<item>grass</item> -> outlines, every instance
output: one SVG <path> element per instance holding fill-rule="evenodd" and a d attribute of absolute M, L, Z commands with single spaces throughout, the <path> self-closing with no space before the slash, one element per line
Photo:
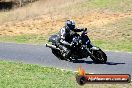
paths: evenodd
<path fill-rule="evenodd" d="M 70 0 L 40 0 L 33 3 L 30 3 L 24 7 L 19 8 L 15 9 L 5 12 L 0 12 L 0 24 L 1 24 L 11 21 L 18 21 L 22 20 L 29 19 L 42 15 L 49 15 L 53 14 L 53 15 L 57 13 L 56 17 L 58 14 L 58 13 L 62 15 L 63 16 L 65 16 L 60 13 L 61 8 L 62 10 L 66 7 L 73 6 L 75 4 L 77 3 L 75 2 L 80 2 L 83 0 L 76 0 L 73 2 Z M 61 12 L 63 13 L 66 11 Z"/>
<path fill-rule="evenodd" d="M 104 50 L 108 50 L 119 51 L 123 51 L 132 52 L 132 45 L 131 47 L 132 43 L 132 42 L 128 40 L 127 41 L 123 41 L 119 42 L 121 41 L 115 41 L 117 42 L 111 41 L 112 42 L 108 41 L 98 40 L 92 40 L 91 38 L 92 43 L 96 46 L 100 47 L 101 48 Z M 34 44 L 43 44 L 47 42 L 48 41 L 48 37 L 45 37 L 41 35 L 42 36 L 34 35 L 22 35 L 20 36 L 15 36 L 9 37 L 11 36 L 6 36 L 2 38 L 0 36 L 0 42 L 8 42 L 6 41 L 10 42 L 14 42 L 19 44 L 23 43 Z"/>
<path fill-rule="evenodd" d="M 128 18 L 123 19 L 113 22 L 114 23 L 110 23 L 99 28 L 96 27 L 90 31 L 94 30 L 93 31 L 95 32 L 92 32 L 97 34 L 95 35 L 94 35 L 90 32 L 89 31 L 89 36 L 94 45 L 98 46 L 103 49 L 106 50 L 123 51 L 125 51 L 132 52 L 132 34 L 131 36 L 132 30 L 132 22 L 131 24 L 132 17 L 130 17 Z M 38 44 L 42 44 L 46 43 L 50 35 L 54 34 L 55 33 L 51 33 L 48 35 L 49 34 L 45 35 L 26 35 L 10 36 L 0 36 L 0 42 L 10 42 L 21 43 Z M 103 32 L 102 29 L 105 29 Z M 99 38 L 97 37 L 98 35 L 99 37 Z"/>
<path fill-rule="evenodd" d="M 24 64 L 20 63 L 8 62 L 4 61 L 0 61 L 0 87 L 3 88 L 76 88 L 77 86 L 76 81 L 75 83 L 75 78 L 73 73 L 69 71 L 64 72 L 64 71 L 59 70 L 55 68 L 43 67 L 36 65 Z"/>
<path fill-rule="evenodd" d="M 73 1 L 69 0 L 39 0 L 39 1 L 32 3 L 29 4 L 24 7 L 23 7 L 9 11 L 10 12 L 0 12 L 0 24 L 2 24 L 11 21 L 22 20 L 31 18 L 39 16 L 45 14 L 52 14 L 58 17 L 58 15 L 62 15 L 60 16 L 65 17 L 75 16 L 83 13 L 84 14 L 90 11 L 98 10 L 96 11 L 108 10 L 110 12 L 124 12 L 131 11 L 132 3 L 131 5 L 132 1 L 130 0 L 71 0 Z"/>
<path fill-rule="evenodd" d="M 32 65 L 20 63 L 8 62 L 4 61 L 0 61 L 0 87 L 3 88 L 123 88 L 130 88 L 132 87 L 132 83 L 128 84 L 89 84 L 82 86 L 77 85 L 75 80 L 75 76 L 76 75 L 71 72 L 67 71 L 66 72 L 53 68 L 46 67 L 42 67 L 37 65 Z M 103 11 L 117 13 L 119 12 L 124 13 L 130 11 L 132 11 L 132 0 L 40 0 L 27 6 L 9 11 L 10 12 L 0 12 L 0 25 L 7 22 L 14 21 L 19 21 L 29 19 L 31 19 L 37 16 L 44 15 L 50 15 L 46 18 L 50 18 L 52 14 L 55 17 L 52 17 L 57 19 L 58 16 L 61 20 L 61 17 L 66 18 L 64 17 L 70 18 L 74 17 L 80 14 L 81 15 L 85 15 L 85 13 L 92 11 Z M 94 31 L 97 35 L 98 36 L 90 34 L 89 36 L 94 44 L 99 47 L 106 50 L 110 50 L 127 51 L 132 52 L 132 22 L 132 18 L 130 17 L 131 18 L 127 18 L 116 21 L 112 23 L 110 23 L 99 28 L 94 26 L 92 31 Z M 50 35 L 40 35 L 36 34 L 32 35 L 25 34 L 23 35 L 7 36 L 1 35 L 0 38 L 0 42 L 11 42 L 20 43 L 39 44 L 43 44 L 47 42 L 48 38 L 52 33 L 48 34 Z M 106 29 L 103 32 L 102 29 Z M 99 38 L 96 37 L 99 36 Z"/>
<path fill-rule="evenodd" d="M 1 36 L 0 39 L 1 42 L 9 42 L 22 43 L 35 44 L 44 44 L 48 39 L 48 37 L 41 35 L 19 35 L 17 36 Z"/>
<path fill-rule="evenodd" d="M 83 86 L 79 86 L 76 82 L 75 78 L 75 74 L 73 72 L 69 71 L 63 71 L 55 68 L 47 67 L 42 67 L 42 66 L 26 64 L 13 62 L 1 61 L 0 59 L 0 87 L 3 88 L 98 88 L 96 87 L 101 88 L 131 88 L 132 84 L 132 83 L 128 84 L 86 84 Z"/>
<path fill-rule="evenodd" d="M 111 42 L 113 41 L 109 42 L 107 41 L 95 40 L 97 41 L 93 41 L 93 44 L 103 49 L 104 50 L 108 50 L 117 51 L 121 51 L 132 52 L 132 42 L 128 41 L 116 42 Z"/>
<path fill-rule="evenodd" d="M 61 9 L 65 10 L 64 11 L 64 13 L 67 12 L 69 16 L 70 13 L 70 15 L 72 14 L 76 15 L 75 14 L 81 15 L 91 11 L 95 12 L 94 11 L 98 12 L 99 11 L 105 11 L 105 10 L 109 12 L 116 12 L 114 13 L 121 12 L 127 12 L 132 10 L 132 3 L 131 5 L 132 1 L 130 0 L 81 0 L 83 1 L 79 0 L 82 2 L 77 3 L 72 6 L 69 6 Z"/>
<path fill-rule="evenodd" d="M 10 12 L 0 12 L 0 24 L 11 21 L 17 21 L 22 20 L 31 19 L 37 16 L 44 15 L 50 15 L 50 17 L 42 18 L 45 19 L 41 21 L 43 21 L 47 19 L 55 20 L 59 19 L 56 17 L 61 17 L 59 18 L 60 20 L 62 16 L 63 17 L 65 18 L 65 16 L 69 18 L 73 16 L 75 17 L 80 13 L 81 15 L 85 15 L 85 13 L 96 10 L 97 12 L 101 10 L 102 11 L 107 10 L 106 13 L 107 15 L 107 11 L 110 12 L 114 12 L 111 14 L 117 13 L 119 12 L 124 13 L 128 11 L 131 11 L 132 4 L 132 0 L 71 0 L 73 1 L 69 0 L 41 0 L 36 2 L 31 4 L 31 3 L 27 6 L 9 11 Z M 96 45 L 103 49 L 110 50 L 127 51 L 132 52 L 132 30 L 132 17 L 128 17 L 130 18 L 126 18 L 112 22 L 109 23 L 100 27 L 90 27 L 92 28 L 91 32 L 92 31 L 97 35 L 92 35 L 92 33 L 88 33 L 90 34 L 89 36 L 95 45 Z M 47 42 L 48 38 L 52 33 L 53 35 L 53 31 L 47 31 L 49 32 L 45 35 L 41 34 L 42 35 L 38 35 L 39 33 L 31 35 L 25 33 L 28 33 L 23 31 L 22 32 L 26 34 L 22 34 L 22 35 L 13 34 L 14 36 L 0 35 L 0 42 L 8 42 L 23 43 L 38 44 L 42 44 L 46 42 Z M 45 26 L 39 27 L 37 23 L 32 24 L 37 27 L 38 27 L 39 31 L 41 29 L 46 29 L 47 26 Z M 17 31 L 21 30 L 21 27 L 17 27 L 13 26 L 12 28 L 15 28 L 19 30 Z M 30 32 L 32 28 L 31 26 L 31 28 L 26 25 L 25 28 L 29 29 Z M 0 29 L 4 30 L 8 30 L 8 26 L 6 29 L 2 29 L 2 26 Z M 97 20 L 96 16 L 96 14 L 94 18 Z M 52 26 L 47 24 L 49 28 L 50 26 Z M 57 26 L 59 28 L 61 24 Z M 52 15 L 54 19 L 50 19 L 52 18 Z M 10 27 L 9 30 L 12 30 Z M 105 29 L 104 31 L 101 29 Z M 54 32 L 57 31 L 56 29 Z M 60 23 L 55 23 L 58 24 Z M 31 25 L 30 23 L 29 26 Z M 84 25 L 86 24 L 81 24 Z M 20 26 L 22 25 L 17 25 Z M 96 37 L 98 36 L 99 38 Z"/>
<path fill-rule="evenodd" d="M 132 3 L 131 5 L 132 1 L 130 0 L 86 0 L 86 2 L 84 2 L 81 6 L 86 8 L 93 9 L 104 10 L 115 11 L 126 12 L 126 11 L 131 9 Z"/>
<path fill-rule="evenodd" d="M 102 28 L 94 28 L 98 30 L 104 29 L 106 30 L 102 31 L 102 34 L 100 30 L 100 34 L 97 33 L 98 36 L 106 36 L 103 38 L 96 39 L 96 35 L 95 37 L 93 36 L 92 35 L 92 40 L 94 40 L 93 42 L 94 44 L 99 46 L 103 48 L 103 49 L 110 50 L 126 51 L 132 52 L 132 34 L 131 36 L 132 30 L 132 25 L 131 20 L 132 22 L 132 17 L 130 17 L 116 21 L 112 23 L 110 23 L 101 27 Z"/>

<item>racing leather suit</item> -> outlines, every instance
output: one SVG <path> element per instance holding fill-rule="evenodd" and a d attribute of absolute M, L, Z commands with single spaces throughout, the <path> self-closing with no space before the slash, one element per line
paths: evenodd
<path fill-rule="evenodd" d="M 72 30 L 71 30 L 66 26 L 64 26 L 64 27 L 60 29 L 60 34 L 59 32 L 60 38 L 60 43 L 63 45 L 60 45 L 60 47 L 63 51 L 64 50 L 65 53 L 68 53 L 64 56 L 67 56 L 69 59 L 70 53 L 71 50 L 67 47 L 71 46 L 72 39 L 72 35 L 76 32 L 80 32 L 84 31 L 84 27 L 83 29 L 76 28 Z M 90 40 L 87 35 L 83 35 L 82 38 L 82 40 L 83 44 L 89 46 L 87 47 L 92 47 L 92 45 L 90 41 Z"/>
<path fill-rule="evenodd" d="M 84 28 L 81 29 L 77 28 L 76 28 L 72 30 L 71 31 L 68 27 L 64 26 L 65 27 L 61 28 L 60 33 L 60 43 L 64 45 L 68 46 L 72 45 L 70 44 L 72 41 L 72 35 L 76 32 L 80 32 L 84 31 Z M 82 35 L 82 40 L 83 44 L 88 46 L 89 48 L 93 46 L 92 45 L 90 40 L 87 35 Z"/>

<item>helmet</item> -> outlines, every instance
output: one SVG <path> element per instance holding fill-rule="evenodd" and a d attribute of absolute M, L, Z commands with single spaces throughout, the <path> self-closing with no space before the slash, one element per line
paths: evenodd
<path fill-rule="evenodd" d="M 67 20 L 65 24 L 65 26 L 69 28 L 71 30 L 73 30 L 75 27 L 75 22 L 72 20 Z"/>

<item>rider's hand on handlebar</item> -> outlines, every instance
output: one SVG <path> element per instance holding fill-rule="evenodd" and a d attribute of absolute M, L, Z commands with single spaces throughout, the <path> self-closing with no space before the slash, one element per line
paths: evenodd
<path fill-rule="evenodd" d="M 86 35 L 87 33 L 87 28 L 84 28 L 83 30 L 83 34 Z"/>

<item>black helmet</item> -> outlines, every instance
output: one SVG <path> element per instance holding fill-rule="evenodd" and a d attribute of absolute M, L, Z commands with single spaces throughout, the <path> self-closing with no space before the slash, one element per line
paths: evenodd
<path fill-rule="evenodd" d="M 75 27 L 75 22 L 72 20 L 67 20 L 65 24 L 65 26 L 69 28 L 71 30 L 73 30 Z"/>

